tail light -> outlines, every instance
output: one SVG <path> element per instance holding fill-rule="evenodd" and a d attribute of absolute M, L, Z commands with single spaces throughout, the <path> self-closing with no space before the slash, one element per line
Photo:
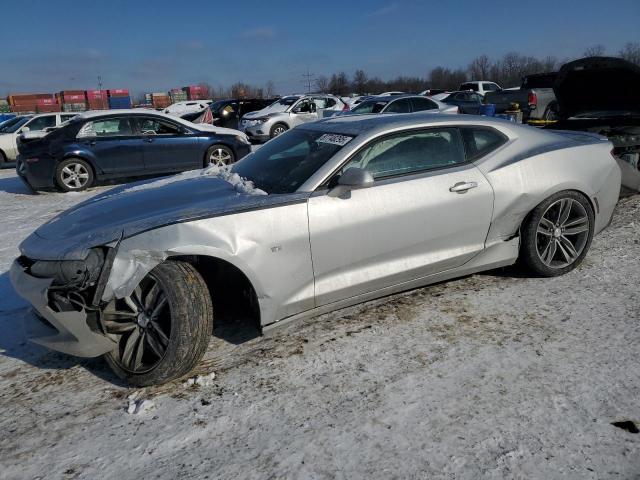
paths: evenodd
<path fill-rule="evenodd" d="M 535 92 L 531 91 L 528 95 L 528 104 L 531 106 L 537 106 L 538 101 L 537 96 Z"/>
<path fill-rule="evenodd" d="M 458 106 L 457 108 L 457 112 L 458 114 L 462 114 L 463 113 L 462 110 L 461 106 Z"/>

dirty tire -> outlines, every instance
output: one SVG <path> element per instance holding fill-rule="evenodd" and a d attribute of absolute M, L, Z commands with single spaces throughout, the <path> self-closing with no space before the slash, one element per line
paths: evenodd
<path fill-rule="evenodd" d="M 211 165 L 215 165 L 219 167 L 232 164 L 235 162 L 235 155 L 232 149 L 224 145 L 217 144 L 208 148 L 205 155 L 204 167 L 207 167 Z"/>
<path fill-rule="evenodd" d="M 55 182 L 58 189 L 65 192 L 76 191 L 81 191 L 93 185 L 95 177 L 93 169 L 89 163 L 80 158 L 68 158 L 59 163 L 55 172 Z"/>
<path fill-rule="evenodd" d="M 273 125 L 270 131 L 270 138 L 273 138 L 278 136 L 288 130 L 288 126 L 282 123 L 278 123 L 274 125 Z"/>
<path fill-rule="evenodd" d="M 574 269 L 582 262 L 590 247 L 594 232 L 594 213 L 590 201 L 582 194 L 575 191 L 562 191 L 551 196 L 538 205 L 526 218 L 521 228 L 520 263 L 536 275 L 544 277 L 560 276 Z M 565 222 L 566 228 L 556 222 L 557 214 L 564 203 L 572 206 L 571 215 Z M 544 254 L 551 251 L 545 249 L 547 238 L 550 243 L 554 239 L 557 233 L 557 247 L 553 249 L 554 254 L 549 256 Z M 572 242 L 574 255 L 566 256 L 567 248 L 567 239 Z M 553 221 L 553 225 L 546 226 L 548 217 Z M 580 233 L 574 234 L 568 232 L 580 230 Z M 584 217 L 583 223 L 579 220 Z"/>
<path fill-rule="evenodd" d="M 163 357 L 151 370 L 141 373 L 133 373 L 122 367 L 116 350 L 105 355 L 106 361 L 115 373 L 130 384 L 138 387 L 162 384 L 181 377 L 190 372 L 204 355 L 211 337 L 213 325 L 213 310 L 211 298 L 208 288 L 202 277 L 192 265 L 186 262 L 169 260 L 154 268 L 151 272 L 160 285 L 167 298 L 170 314 L 171 329 L 167 348 Z"/>

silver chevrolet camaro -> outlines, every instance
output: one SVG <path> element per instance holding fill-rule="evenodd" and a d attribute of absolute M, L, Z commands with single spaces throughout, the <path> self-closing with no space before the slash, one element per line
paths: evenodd
<path fill-rule="evenodd" d="M 261 332 L 291 321 L 447 279 L 521 262 L 536 276 L 559 276 L 577 267 L 587 253 L 593 236 L 609 225 L 619 194 L 621 174 L 605 138 L 585 132 L 549 132 L 485 117 L 420 114 L 337 117 L 303 125 L 282 134 L 229 169 L 212 167 L 150 182 L 122 186 L 87 201 L 47 222 L 21 244 L 21 255 L 12 266 L 11 279 L 16 291 L 30 302 L 34 309 L 25 320 L 29 339 L 54 350 L 87 357 L 103 355 L 114 371 L 134 385 L 163 383 L 188 373 L 202 357 L 218 319 L 253 321 Z"/>

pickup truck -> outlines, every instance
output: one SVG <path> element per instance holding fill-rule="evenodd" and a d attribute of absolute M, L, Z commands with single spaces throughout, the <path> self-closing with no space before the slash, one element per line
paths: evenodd
<path fill-rule="evenodd" d="M 518 104 L 523 113 L 523 121 L 525 122 L 530 119 L 542 119 L 546 120 L 555 118 L 555 113 L 557 109 L 555 95 L 553 89 L 554 82 L 557 76 L 556 72 L 524 76 L 520 89 L 501 90 L 492 92 L 485 93 L 484 103 L 496 105 L 496 113 L 501 113 L 510 109 L 512 104 Z"/>

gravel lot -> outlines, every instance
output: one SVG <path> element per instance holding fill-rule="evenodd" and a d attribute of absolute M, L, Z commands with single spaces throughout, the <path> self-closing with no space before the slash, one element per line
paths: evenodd
<path fill-rule="evenodd" d="M 131 389 L 121 384 L 100 360 L 79 360 L 25 343 L 20 324 L 27 305 L 11 289 L 6 271 L 17 252 L 17 244 L 37 226 L 60 211 L 109 187 L 100 187 L 81 194 L 30 195 L 10 169 L 0 170 L 0 470 L 1 478 L 240 478 L 245 479 L 294 478 L 418 478 L 479 479 L 530 478 L 621 479 L 640 478 L 640 435 L 613 426 L 611 422 L 640 421 L 640 195 L 621 200 L 611 227 L 596 238 L 583 266 L 568 275 L 553 279 L 530 279 L 514 269 L 494 271 L 405 293 L 296 324 L 272 335 L 242 342 L 213 337 L 197 382 L 177 382 L 157 388 Z"/>

